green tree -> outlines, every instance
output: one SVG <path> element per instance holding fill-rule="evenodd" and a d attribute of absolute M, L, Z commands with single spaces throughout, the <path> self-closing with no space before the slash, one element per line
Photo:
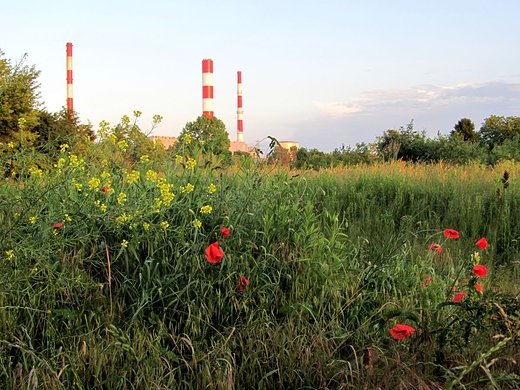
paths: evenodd
<path fill-rule="evenodd" d="M 223 122 L 215 117 L 211 118 L 204 116 L 199 116 L 196 121 L 187 123 L 179 136 L 179 141 L 176 143 L 174 153 L 179 154 L 192 154 L 196 149 L 206 155 L 223 155 L 230 158 L 231 154 L 229 150 L 230 146 L 230 139 Z"/>
<path fill-rule="evenodd" d="M 20 140 L 27 138 L 24 132 L 30 132 L 38 124 L 39 116 L 38 106 L 40 105 L 39 100 L 40 96 L 38 90 L 40 86 L 37 79 L 40 74 L 33 66 L 23 65 L 27 55 L 24 55 L 19 63 L 13 65 L 10 60 L 3 58 L 4 54 L 0 49 L 0 142 L 8 142 Z"/>
<path fill-rule="evenodd" d="M 478 141 L 479 134 L 475 130 L 475 124 L 471 120 L 467 118 L 463 118 L 456 123 L 453 131 L 449 134 L 452 136 L 458 136 L 462 138 L 465 142 L 469 142 L 473 143 Z"/>
<path fill-rule="evenodd" d="M 496 146 L 502 145 L 507 140 L 512 140 L 516 137 L 520 136 L 520 117 L 510 116 L 508 117 L 492 115 L 484 120 L 480 130 L 480 136 L 482 144 L 491 150 Z"/>
<path fill-rule="evenodd" d="M 405 128 L 401 126 L 399 130 L 391 129 L 385 131 L 382 136 L 377 137 L 376 144 L 376 150 L 378 154 L 384 158 L 384 160 L 397 160 L 401 159 L 405 161 L 418 161 L 428 159 L 428 148 L 426 136 L 426 131 L 421 132 L 414 130 L 413 123 L 413 119 Z"/>

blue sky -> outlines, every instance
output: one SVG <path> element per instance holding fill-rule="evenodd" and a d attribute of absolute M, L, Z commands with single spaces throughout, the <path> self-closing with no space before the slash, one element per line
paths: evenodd
<path fill-rule="evenodd" d="M 27 62 L 43 72 L 40 77 L 42 100 L 49 111 L 59 111 L 66 103 L 66 42 L 73 42 L 74 106 L 83 122 L 90 121 L 96 130 L 101 119 L 116 124 L 122 116 L 139 109 L 143 114 L 139 122 L 144 131 L 150 129 L 153 114 L 160 114 L 165 119 L 153 134 L 177 136 L 187 122 L 194 121 L 202 112 L 202 58 L 212 58 L 214 62 L 215 116 L 224 121 L 232 141 L 236 139 L 236 71 L 242 71 L 244 120 L 244 139 L 251 146 L 269 135 L 281 140 L 294 140 L 304 147 L 330 151 L 337 147 L 372 142 L 387 129 L 403 127 L 413 118 L 416 130 L 426 130 L 433 138 L 437 133 L 448 134 L 459 119 L 466 117 L 474 121 L 478 130 L 483 120 L 491 115 L 520 116 L 520 31 L 517 20 L 520 13 L 520 0 L 361 1 L 333 0 L 307 1 L 213 1 L 137 0 L 45 1 L 5 1 L 0 18 L 0 48 L 13 62 L 28 52 Z"/>

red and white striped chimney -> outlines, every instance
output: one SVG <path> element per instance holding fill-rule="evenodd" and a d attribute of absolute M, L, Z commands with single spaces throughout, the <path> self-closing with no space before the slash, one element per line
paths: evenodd
<path fill-rule="evenodd" d="M 238 71 L 237 74 L 237 142 L 244 142 L 243 135 L 243 121 L 242 114 L 243 116 L 242 101 L 242 84 L 241 71 Z"/>
<path fill-rule="evenodd" d="M 202 63 L 202 67 L 203 97 L 203 115 L 211 119 L 214 117 L 213 84 L 213 63 L 212 59 L 203 59 Z"/>
<path fill-rule="evenodd" d="M 66 44 L 67 62 L 67 108 L 69 111 L 73 111 L 73 90 L 72 63 L 72 42 L 71 44 L 70 42 Z"/>

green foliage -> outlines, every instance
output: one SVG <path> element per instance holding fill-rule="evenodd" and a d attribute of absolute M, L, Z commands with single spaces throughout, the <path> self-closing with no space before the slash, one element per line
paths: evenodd
<path fill-rule="evenodd" d="M 378 153 L 385 161 L 403 159 L 401 160 L 414 162 L 421 161 L 426 161 L 427 150 L 426 143 L 426 132 L 415 131 L 413 127 L 413 119 L 405 128 L 401 127 L 397 130 L 393 129 L 387 130 L 376 140 L 376 149 Z"/>
<path fill-rule="evenodd" d="M 489 150 L 491 150 L 497 146 L 503 145 L 506 140 L 512 140 L 520 136 L 520 117 L 509 116 L 508 117 L 493 115 L 485 119 L 480 129 L 480 138 L 483 145 Z"/>
<path fill-rule="evenodd" d="M 104 123 L 98 143 L 88 145 L 88 154 L 81 158 L 62 145 L 54 171 L 30 169 L 18 181 L 4 180 L 0 185 L 0 348 L 0 387 L 5 388 L 157 388 L 346 388 L 397 388 L 403 379 L 417 389 L 421 383 L 435 383 L 441 387 L 460 376 L 459 366 L 470 367 L 480 354 L 496 360 L 487 373 L 472 369 L 460 380 L 464 385 L 492 379 L 505 388 L 513 379 L 514 359 L 520 359 L 513 330 L 519 324 L 517 245 L 520 227 L 513 215 L 520 212 L 516 165 L 507 165 L 508 174 L 495 177 L 495 171 L 476 166 L 456 167 L 392 163 L 319 173 L 303 172 L 296 176 L 241 155 L 240 165 L 224 170 L 183 155 L 174 162 L 128 157 L 131 126 L 126 119 L 113 128 Z M 475 293 L 475 279 L 470 272 L 476 258 L 468 256 L 480 236 L 486 236 L 491 244 L 478 260 L 489 268 L 489 275 L 482 279 L 483 295 Z M 389 329 L 403 321 L 417 329 L 410 339 L 398 341 L 390 337 Z M 225 255 L 219 264 L 210 264 L 205 257 L 206 247 L 217 240 Z M 450 298 L 452 285 L 468 293 L 469 299 L 456 306 Z M 444 227 L 457 228 L 464 239 L 441 241 Z M 499 333 L 509 338 L 498 349 L 493 337 Z M 427 249 L 433 240 L 443 246 L 442 254 Z M 240 292 L 240 275 L 249 279 L 249 285 Z M 229 237 L 221 235 L 222 225 L 231 230 Z M 434 281 L 424 288 L 426 274 Z M 13 159 L 22 155 L 11 149 Z"/>
<path fill-rule="evenodd" d="M 37 125 L 39 118 L 39 112 L 37 109 L 39 105 L 39 95 L 38 90 L 40 86 L 37 79 L 41 73 L 32 66 L 24 65 L 26 55 L 24 55 L 19 63 L 13 65 L 10 60 L 3 58 L 4 54 L 0 49 L 0 141 L 5 143 L 17 141 L 26 137 L 23 133 L 30 132 Z"/>
<path fill-rule="evenodd" d="M 463 118 L 455 124 L 454 129 L 450 134 L 453 138 L 456 136 L 462 138 L 463 141 L 468 142 L 474 143 L 478 141 L 479 135 L 475 130 L 475 124 L 471 120 L 467 118 Z"/>
<path fill-rule="evenodd" d="M 231 156 L 229 150 L 230 144 L 229 135 L 226 130 L 224 123 L 219 118 L 209 118 L 205 116 L 199 116 L 196 121 L 187 123 L 179 136 L 179 140 L 174 147 L 174 154 L 187 154 L 192 155 L 197 152 L 207 155 L 223 156 L 228 161 Z"/>

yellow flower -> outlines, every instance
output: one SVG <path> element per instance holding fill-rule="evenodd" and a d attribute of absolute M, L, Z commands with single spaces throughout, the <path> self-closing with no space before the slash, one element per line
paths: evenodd
<path fill-rule="evenodd" d="M 8 250 L 6 251 L 5 252 L 5 253 L 7 257 L 8 260 L 12 260 L 14 257 L 14 251 L 12 250 Z"/>
<path fill-rule="evenodd" d="M 186 133 L 183 137 L 183 140 L 186 145 L 188 145 L 192 142 L 192 138 L 191 135 L 187 134 Z"/>
<path fill-rule="evenodd" d="M 118 204 L 123 205 L 125 204 L 127 200 L 127 196 L 124 192 L 120 192 L 117 198 L 117 200 Z"/>
<path fill-rule="evenodd" d="M 128 144 L 126 140 L 119 140 L 121 141 L 117 142 L 117 146 L 124 152 L 126 152 L 127 148 L 128 148 Z"/>
<path fill-rule="evenodd" d="M 182 186 L 180 187 L 181 193 L 190 193 L 194 190 L 194 186 L 190 183 L 187 183 L 186 186 Z"/>
<path fill-rule="evenodd" d="M 14 143 L 13 142 L 10 142 L 6 145 L 8 145 L 8 148 L 14 148 Z"/>
<path fill-rule="evenodd" d="M 194 169 L 197 164 L 197 161 L 194 159 L 190 157 L 187 161 L 186 164 L 186 168 L 189 169 Z"/>
<path fill-rule="evenodd" d="M 33 224 L 36 222 L 37 218 L 36 216 L 31 216 L 29 219 L 30 223 Z"/>
<path fill-rule="evenodd" d="M 123 248 L 127 248 L 128 244 L 128 241 L 127 240 L 123 240 L 121 243 L 121 247 Z"/>
<path fill-rule="evenodd" d="M 183 162 L 183 156 L 179 155 L 176 155 L 175 157 L 175 161 L 178 165 L 179 164 Z"/>
<path fill-rule="evenodd" d="M 66 222 L 70 222 L 72 221 L 71 217 L 67 214 L 64 214 L 64 219 Z"/>
<path fill-rule="evenodd" d="M 196 220 L 192 221 L 193 226 L 197 228 L 200 228 L 202 224 L 200 220 L 198 219 L 194 219 Z"/>
<path fill-rule="evenodd" d="M 146 222 L 144 222 L 143 225 L 144 230 L 147 231 L 149 230 L 150 226 L 150 224 Z"/>
<path fill-rule="evenodd" d="M 149 162 L 149 157 L 148 155 L 144 155 L 140 157 L 140 161 L 143 162 Z"/>
<path fill-rule="evenodd" d="M 61 153 L 65 153 L 65 152 L 69 147 L 69 145 L 67 144 L 62 144 L 61 146 L 60 144 L 60 149 Z"/>
<path fill-rule="evenodd" d="M 215 185 L 212 182 L 208 187 L 208 193 L 211 194 L 215 193 L 217 189 Z"/>
<path fill-rule="evenodd" d="M 107 211 L 107 206 L 105 204 L 101 204 L 100 207 L 100 208 L 103 213 Z"/>
<path fill-rule="evenodd" d="M 167 221 L 163 221 L 162 223 L 161 221 L 161 226 L 163 229 L 167 229 L 169 227 L 169 223 Z"/>
<path fill-rule="evenodd" d="M 88 185 L 91 190 L 97 190 L 99 187 L 101 183 L 101 180 L 97 178 L 94 177 L 89 180 Z"/>
<path fill-rule="evenodd" d="M 71 180 L 71 184 L 74 185 L 77 190 L 77 191 L 81 192 L 82 190 L 82 186 L 83 186 L 82 184 L 77 182 L 75 178 L 72 178 Z"/>
<path fill-rule="evenodd" d="M 155 171 L 150 169 L 150 170 L 147 171 L 145 177 L 147 181 L 153 182 L 157 181 L 157 175 L 159 175 Z"/>
<path fill-rule="evenodd" d="M 212 211 L 212 206 L 208 205 L 204 205 L 206 206 L 202 206 L 200 210 L 202 214 L 210 214 Z"/>
<path fill-rule="evenodd" d="M 126 175 L 126 179 L 128 184 L 132 184 L 138 181 L 140 177 L 140 172 L 138 171 L 134 171 Z"/>
<path fill-rule="evenodd" d="M 40 177 L 44 176 L 43 175 L 43 171 L 41 169 L 34 167 L 30 167 L 29 169 L 29 173 L 32 175 Z"/>
<path fill-rule="evenodd" d="M 111 176 L 111 174 L 109 172 L 103 171 L 100 176 L 101 176 L 101 178 L 105 180 L 110 178 Z"/>

